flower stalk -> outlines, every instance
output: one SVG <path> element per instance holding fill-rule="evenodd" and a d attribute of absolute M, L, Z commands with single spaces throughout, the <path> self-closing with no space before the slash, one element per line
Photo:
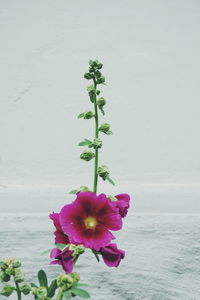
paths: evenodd
<path fill-rule="evenodd" d="M 94 103 L 95 119 L 95 138 L 96 140 L 99 136 L 99 128 L 98 111 L 96 95 L 96 90 L 97 84 L 95 78 L 93 78 L 94 86 L 95 90 Z M 95 149 L 95 154 L 94 171 L 94 179 L 93 192 L 96 193 L 97 193 L 98 176 L 97 169 L 98 171 L 98 149 Z"/>
<path fill-rule="evenodd" d="M 16 299 L 21 300 L 22 299 L 21 296 L 21 292 L 19 286 L 19 284 L 15 281 L 16 288 L 17 296 L 18 298 Z"/>

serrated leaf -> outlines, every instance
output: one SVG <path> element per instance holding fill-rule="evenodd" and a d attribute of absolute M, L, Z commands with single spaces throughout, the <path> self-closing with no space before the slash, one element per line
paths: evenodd
<path fill-rule="evenodd" d="M 89 298 L 90 298 L 90 294 L 86 291 L 85 290 L 74 287 L 72 287 L 71 290 L 71 292 L 74 292 L 72 293 L 82 298 L 86 298 L 84 299 Z"/>
<path fill-rule="evenodd" d="M 63 296 L 68 299 L 70 299 L 72 297 L 71 292 L 71 290 L 66 290 L 68 291 L 63 292 Z"/>
<path fill-rule="evenodd" d="M 46 273 L 45 274 L 44 270 L 40 270 L 38 273 L 38 280 L 40 284 L 40 286 L 46 287 L 48 290 L 48 283 Z"/>
<path fill-rule="evenodd" d="M 75 194 L 79 191 L 77 190 L 73 190 L 68 193 L 70 194 Z"/>
<path fill-rule="evenodd" d="M 38 286 L 36 284 L 32 283 L 31 282 L 31 287 L 38 288 Z"/>
<path fill-rule="evenodd" d="M 107 181 L 111 183 L 111 184 L 115 186 L 115 184 L 113 180 L 108 176 L 106 178 Z"/>
<path fill-rule="evenodd" d="M 56 248 L 57 248 L 62 251 L 66 246 L 66 244 L 57 243 L 55 244 Z"/>
<path fill-rule="evenodd" d="M 51 298 L 55 295 L 55 292 L 58 286 L 57 285 L 57 280 L 56 279 L 52 281 L 48 289 L 48 295 L 47 296 Z"/>
<path fill-rule="evenodd" d="M 83 118 L 84 117 L 84 113 L 82 113 L 78 115 L 78 118 Z"/>
<path fill-rule="evenodd" d="M 50 253 L 50 251 L 53 249 L 48 249 L 44 251 L 40 254 L 41 256 L 45 254 Z"/>

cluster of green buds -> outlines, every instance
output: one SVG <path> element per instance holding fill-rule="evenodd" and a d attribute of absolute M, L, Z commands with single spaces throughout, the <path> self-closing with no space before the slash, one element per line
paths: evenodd
<path fill-rule="evenodd" d="M 49 300 L 50 298 L 48 296 L 48 292 L 46 288 L 47 287 L 43 287 L 44 286 L 40 287 L 36 287 L 38 288 L 34 287 L 32 290 L 32 293 L 35 297 L 35 299 L 40 300 Z"/>
<path fill-rule="evenodd" d="M 98 177 L 100 177 L 104 180 L 108 180 L 110 183 L 114 184 L 114 182 L 110 179 L 109 174 L 108 167 L 105 171 L 105 166 L 99 167 L 98 164 L 98 152 L 100 148 L 102 148 L 103 143 L 99 136 L 100 133 L 103 133 L 107 135 L 111 135 L 112 133 L 110 124 L 106 123 L 99 125 L 99 114 L 98 116 L 99 110 L 105 116 L 104 106 L 106 105 L 106 99 L 103 97 L 99 97 L 100 93 L 102 92 L 98 89 L 98 85 L 105 84 L 105 78 L 102 74 L 102 70 L 103 64 L 96 60 L 89 60 L 89 70 L 84 74 L 84 78 L 93 82 L 89 85 L 87 89 L 90 101 L 93 102 L 94 110 L 89 110 L 78 115 L 78 118 L 89 119 L 95 118 L 95 135 L 93 140 L 84 139 L 84 141 L 80 142 L 78 146 L 86 146 L 89 148 L 93 148 L 94 150 L 86 149 L 80 154 L 80 158 L 85 161 L 89 161 L 93 159 L 95 160 L 94 165 L 94 183 L 93 190 L 96 194 L 97 188 Z"/>
<path fill-rule="evenodd" d="M 0 292 L 1 295 L 8 297 L 16 290 L 17 294 L 22 294 L 26 295 L 30 293 L 31 291 L 31 287 L 29 284 L 23 283 L 20 287 L 19 283 L 21 283 L 24 281 L 24 277 L 25 277 L 20 268 L 21 266 L 21 262 L 15 259 L 11 258 L 7 259 L 1 259 L 0 262 L 0 268 L 1 272 L 0 276 L 1 282 L 6 282 L 10 281 L 12 276 L 15 283 L 15 287 L 6 284 Z"/>

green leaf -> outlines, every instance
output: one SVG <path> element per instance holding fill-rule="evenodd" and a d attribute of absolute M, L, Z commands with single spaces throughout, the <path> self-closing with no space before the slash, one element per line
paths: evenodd
<path fill-rule="evenodd" d="M 91 141 L 87 139 L 83 139 L 85 140 L 81 142 L 77 145 L 80 146 L 84 146 L 92 144 L 92 141 Z"/>
<path fill-rule="evenodd" d="M 48 249 L 44 251 L 40 254 L 41 256 L 45 254 L 50 253 L 50 251 L 53 249 Z"/>
<path fill-rule="evenodd" d="M 38 273 L 38 280 L 40 284 L 40 286 L 46 287 L 48 290 L 48 283 L 46 273 L 45 274 L 44 270 L 40 270 Z"/>
<path fill-rule="evenodd" d="M 84 113 L 82 113 L 78 115 L 78 118 L 83 118 L 84 117 Z"/>
<path fill-rule="evenodd" d="M 71 294 L 71 290 L 72 289 L 68 290 L 64 292 L 63 291 L 63 296 L 68 299 L 69 299 L 73 296 Z"/>
<path fill-rule="evenodd" d="M 62 251 L 66 246 L 66 244 L 57 243 L 55 244 L 56 248 L 57 248 Z"/>
<path fill-rule="evenodd" d="M 114 133 L 110 130 L 105 133 L 108 135 L 112 135 Z"/>
<path fill-rule="evenodd" d="M 106 178 L 107 181 L 111 183 L 111 184 L 115 186 L 115 184 L 113 180 L 108 176 Z"/>
<path fill-rule="evenodd" d="M 55 292 L 58 286 L 57 285 L 57 280 L 56 279 L 52 281 L 48 289 L 48 295 L 47 296 L 51 298 L 55 295 Z"/>
<path fill-rule="evenodd" d="M 90 294 L 86 291 L 85 290 L 74 287 L 72 287 L 71 290 L 71 292 L 74 292 L 72 293 L 82 298 L 86 298 L 84 299 L 89 298 L 90 298 Z"/>
<path fill-rule="evenodd" d="M 77 190 L 73 190 L 68 193 L 70 194 L 75 194 L 79 191 Z"/>
<path fill-rule="evenodd" d="M 31 287 L 38 288 L 38 286 L 36 284 L 32 283 L 31 282 Z"/>

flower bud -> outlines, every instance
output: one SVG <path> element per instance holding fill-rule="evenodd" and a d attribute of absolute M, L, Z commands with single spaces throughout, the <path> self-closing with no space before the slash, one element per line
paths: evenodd
<path fill-rule="evenodd" d="M 95 157 L 95 154 L 92 152 L 88 150 L 86 150 L 82 152 L 80 156 L 81 159 L 87 161 L 89 161 Z"/>
<path fill-rule="evenodd" d="M 106 123 L 104 123 L 99 127 L 99 131 L 100 131 L 108 135 L 111 134 L 110 128 L 110 124 Z"/>
<path fill-rule="evenodd" d="M 74 272 L 70 274 L 75 284 L 76 283 L 80 281 L 80 277 L 79 273 L 75 272 Z"/>
<path fill-rule="evenodd" d="M 97 172 L 100 177 L 104 180 L 106 180 L 106 179 L 109 174 L 109 170 L 107 166 L 103 165 L 100 167 L 99 166 Z"/>
<path fill-rule="evenodd" d="M 2 270 L 6 270 L 4 269 L 8 268 L 8 263 L 7 265 L 6 260 L 2 260 L 4 259 L 0 260 L 0 269 Z"/>
<path fill-rule="evenodd" d="M 4 286 L 2 290 L 0 291 L 0 295 L 2 295 L 8 297 L 12 294 L 15 288 L 10 286 Z"/>
<path fill-rule="evenodd" d="M 2 272 L 0 276 L 1 281 L 4 282 L 8 282 L 9 281 L 11 276 L 7 274 L 5 273 L 7 272 Z"/>
<path fill-rule="evenodd" d="M 20 269 L 15 269 L 15 271 L 14 280 L 18 283 L 25 281 L 24 280 L 24 275 L 21 271 Z"/>
<path fill-rule="evenodd" d="M 94 117 L 94 113 L 92 111 L 88 111 L 84 113 L 83 119 L 90 119 Z"/>
<path fill-rule="evenodd" d="M 64 274 L 66 275 L 60 275 L 57 279 L 57 283 L 58 287 L 62 288 L 62 290 L 66 290 L 70 288 L 73 284 L 74 283 L 73 279 L 70 275 Z"/>
<path fill-rule="evenodd" d="M 47 289 L 44 287 L 40 287 L 35 289 L 34 289 L 32 293 L 36 296 L 38 300 L 46 300 L 47 294 Z"/>
<path fill-rule="evenodd" d="M 106 99 L 102 97 L 98 99 L 97 102 L 98 107 L 101 108 L 106 104 Z"/>
<path fill-rule="evenodd" d="M 90 73 L 85 73 L 84 76 L 84 78 L 89 80 L 93 78 L 93 75 Z"/>
<path fill-rule="evenodd" d="M 21 267 L 21 262 L 17 260 L 13 259 L 12 263 L 11 261 L 11 265 L 13 268 L 17 268 Z"/>
<path fill-rule="evenodd" d="M 98 149 L 102 147 L 102 142 L 99 138 L 95 138 L 92 143 L 91 146 L 92 147 L 95 149 Z"/>
<path fill-rule="evenodd" d="M 97 68 L 100 69 L 104 66 L 103 65 L 102 63 L 98 63 Z"/>
<path fill-rule="evenodd" d="M 97 79 L 97 83 L 100 84 L 106 83 L 105 82 L 105 78 L 106 77 L 102 76 L 101 77 Z"/>
<path fill-rule="evenodd" d="M 13 275 L 15 275 L 15 269 L 10 266 L 5 270 L 5 273 L 10 276 Z"/>
<path fill-rule="evenodd" d="M 95 71 L 94 76 L 95 74 L 95 78 L 99 79 L 101 76 L 102 75 L 100 71 L 96 70 L 98 71 Z"/>
<path fill-rule="evenodd" d="M 100 90 L 96 90 L 96 94 L 99 95 L 100 94 Z"/>
<path fill-rule="evenodd" d="M 28 284 L 24 284 L 20 287 L 20 291 L 25 295 L 28 295 L 31 291 L 32 289 L 30 285 Z"/>

